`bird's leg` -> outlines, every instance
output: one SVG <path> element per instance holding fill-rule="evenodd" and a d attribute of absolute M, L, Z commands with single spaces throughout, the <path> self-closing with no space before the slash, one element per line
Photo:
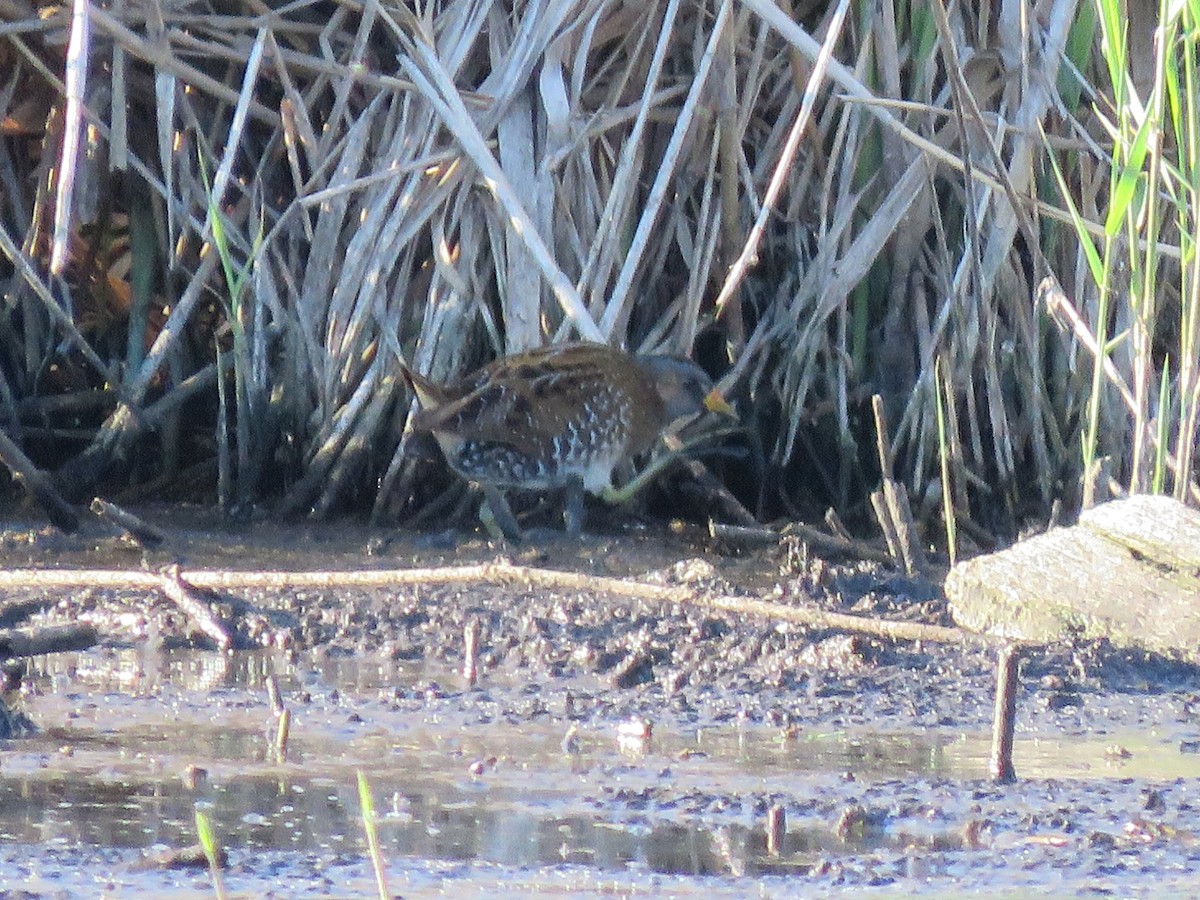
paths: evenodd
<path fill-rule="evenodd" d="M 490 535 L 496 539 L 506 539 L 519 543 L 523 538 L 523 533 L 503 493 L 493 485 L 481 482 L 480 487 L 484 495 L 479 512 L 480 520 Z"/>
<path fill-rule="evenodd" d="M 567 533 L 571 535 L 577 535 L 581 533 L 585 509 L 584 502 L 584 489 L 582 479 L 577 476 L 573 476 L 567 481 L 564 508 L 564 526 Z"/>

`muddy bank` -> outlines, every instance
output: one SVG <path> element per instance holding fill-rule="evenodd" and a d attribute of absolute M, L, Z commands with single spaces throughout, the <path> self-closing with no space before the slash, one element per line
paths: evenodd
<path fill-rule="evenodd" d="M 112 896 L 210 896 L 207 873 L 148 871 L 138 866 L 145 853 L 195 841 L 194 809 L 207 810 L 229 855 L 228 887 L 259 896 L 372 896 L 354 778 L 362 769 L 373 786 L 392 891 L 409 897 L 461 891 L 518 895 L 551 889 L 571 897 L 630 892 L 742 896 L 748 890 L 807 897 L 871 885 L 882 892 L 950 894 L 973 888 L 1140 891 L 1151 873 L 1170 873 L 1176 887 L 1200 883 L 1192 826 L 1200 783 L 1195 712 L 1200 686 L 1195 669 L 1084 646 L 1029 654 L 1022 666 L 1015 786 L 994 786 L 985 779 L 995 659 L 989 649 L 895 642 L 670 604 L 489 584 L 239 592 L 238 650 L 216 653 L 172 604 L 147 593 L 94 588 L 6 600 L 39 601 L 38 624 L 93 621 L 106 637 L 99 648 L 31 660 L 17 706 L 42 728 L 38 736 L 5 742 L 0 760 L 0 888 L 46 894 L 100 889 Z M 932 587 L 876 567 L 808 559 L 799 548 L 735 554 L 688 536 L 636 531 L 575 539 L 553 534 L 516 552 L 472 537 L 395 535 L 342 526 L 229 528 L 196 513 L 171 519 L 173 546 L 146 557 L 149 566 L 173 557 L 193 568 L 359 569 L 486 562 L 505 552 L 517 562 L 873 615 L 944 624 L 944 603 Z M 65 539 L 13 528 L 0 537 L 4 566 L 141 567 L 142 555 L 97 538 Z M 276 716 L 267 692 L 272 678 L 293 721 L 286 758 L 275 752 Z M 465 634 L 479 637 L 475 685 L 464 676 Z"/>

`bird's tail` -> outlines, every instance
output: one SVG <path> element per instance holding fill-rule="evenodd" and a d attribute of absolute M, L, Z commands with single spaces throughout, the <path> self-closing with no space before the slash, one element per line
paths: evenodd
<path fill-rule="evenodd" d="M 407 365 L 401 364 L 400 369 L 401 374 L 410 390 L 416 397 L 422 409 L 429 410 L 434 409 L 448 401 L 448 397 L 444 389 L 423 376 L 410 369 Z"/>

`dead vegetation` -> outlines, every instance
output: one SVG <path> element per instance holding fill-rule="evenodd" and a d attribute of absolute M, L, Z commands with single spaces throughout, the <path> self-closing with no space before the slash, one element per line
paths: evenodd
<path fill-rule="evenodd" d="M 571 336 L 697 355 L 740 403 L 762 464 L 733 463 L 725 475 L 759 516 L 807 516 L 827 505 L 858 514 L 878 477 L 870 397 L 882 395 L 896 470 L 920 522 L 957 521 L 977 540 L 1008 536 L 1061 500 L 1077 506 L 1087 486 L 1153 487 L 1190 496 L 1196 407 L 1195 147 L 1164 126 L 1141 193 L 1179 211 L 1116 233 L 1104 254 L 1154 247 L 1155 304 L 1138 306 L 1129 264 L 1099 289 L 1078 236 L 1106 235 L 1115 160 L 1125 126 L 1092 1 L 1024 4 L 706 2 L 499 4 L 452 0 L 432 4 L 129 0 L 34 9 L 24 0 L 0 0 L 0 284 L 0 423 L 73 499 L 99 488 L 179 493 L 186 484 L 234 509 L 261 503 L 322 516 L 354 506 L 394 520 L 432 499 L 424 469 L 400 450 L 410 399 L 396 376 L 398 359 L 440 380 L 488 358 Z M 1153 6 L 1130 1 L 1129 85 L 1154 98 L 1156 59 L 1140 35 L 1155 23 Z"/>

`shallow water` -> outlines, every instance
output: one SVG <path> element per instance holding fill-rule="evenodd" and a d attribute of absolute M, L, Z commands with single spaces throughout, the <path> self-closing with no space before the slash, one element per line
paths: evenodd
<path fill-rule="evenodd" d="M 254 894 L 372 895 L 355 776 L 363 770 L 374 792 L 382 849 L 405 894 L 444 891 L 447 877 L 462 889 L 521 893 L 532 885 L 568 895 L 606 893 L 605 876 L 654 893 L 668 876 L 671 892 L 687 894 L 692 878 L 769 879 L 847 864 L 858 881 L 935 886 L 960 867 L 965 875 L 996 852 L 1062 853 L 1098 829 L 1119 841 L 1150 790 L 1190 794 L 1200 782 L 1200 754 L 1180 753 L 1178 736 L 1131 731 L 1098 737 L 1025 735 L 1014 752 L 1022 785 L 1002 791 L 986 783 L 987 731 L 786 729 L 735 718 L 722 726 L 691 729 L 656 723 L 649 741 L 622 741 L 614 722 L 578 723 L 573 753 L 563 749 L 568 721 L 555 711 L 562 689 L 488 683 L 474 690 L 453 690 L 456 672 L 422 665 L 368 664 L 342 659 L 293 666 L 279 654 L 176 651 L 151 658 L 136 649 L 63 655 L 39 662 L 25 710 L 46 728 L 40 736 L 6 743 L 0 763 L 0 857 L 6 857 L 0 887 L 13 889 L 85 878 L 112 885 L 112 896 L 204 895 L 206 874 L 143 872 L 133 866 L 143 852 L 195 843 L 195 810 L 207 811 L 231 860 L 230 885 Z M 280 762 L 273 749 L 276 718 L 266 701 L 265 680 L 274 672 L 293 718 L 287 758 Z M 788 822 L 777 852 L 767 853 L 765 809 L 774 803 L 785 807 Z M 974 818 L 997 833 L 986 845 L 954 846 L 963 824 Z M 839 829 L 838 819 L 855 807 L 867 812 L 865 824 Z M 838 882 L 820 878 L 807 887 L 832 890 Z M 521 708 L 510 694 L 538 700 Z"/>
<path fill-rule="evenodd" d="M 178 638 L 177 611 L 142 594 L 95 591 L 67 598 L 51 621 L 98 615 L 113 646 L 30 661 L 32 691 L 17 703 L 43 730 L 36 736 L 0 743 L 0 890 L 41 896 L 212 897 L 208 872 L 145 870 L 147 855 L 196 842 L 195 810 L 207 812 L 229 860 L 224 882 L 233 897 L 372 897 L 377 891 L 366 853 L 356 779 L 361 770 L 371 785 L 390 891 L 405 896 L 829 896 L 869 889 L 877 896 L 1100 892 L 1123 896 L 1200 894 L 1200 720 L 1200 676 L 1132 668 L 1119 679 L 1077 676 L 1059 661 L 1039 659 L 1020 691 L 1014 786 L 987 781 L 994 661 L 968 649 L 863 642 L 688 609 L 479 584 L 432 589 L 285 592 L 248 598 L 305 651 L 153 650 Z M 483 542 L 420 538 L 386 547 L 386 559 L 364 549 L 374 536 L 368 529 L 271 526 L 221 530 L 206 520 L 177 533 L 188 565 L 347 569 L 488 560 L 497 550 Z M 766 595 L 780 579 L 777 560 L 716 557 L 682 563 L 697 551 L 642 535 L 553 541 L 521 551 L 529 564 L 623 576 L 635 574 Z M 879 614 L 906 613 L 910 587 L 871 571 L 824 569 L 818 582 L 802 572 L 777 596 L 849 610 L 858 596 L 899 596 Z M 0 539 L 0 565 L 106 566 L 138 565 L 127 552 L 54 538 L 52 548 Z M 459 669 L 464 622 L 484 623 L 480 684 L 468 690 Z M 611 666 L 635 647 L 653 661 L 651 679 L 616 687 Z M 273 750 L 278 720 L 266 697 L 273 676 L 292 719 L 286 759 Z M 620 734 L 633 716 L 653 722 L 649 741 Z M 768 810 L 784 812 L 778 846 L 768 849 Z M 1067 682 L 1067 690 L 1042 685 L 1047 674 Z"/>

